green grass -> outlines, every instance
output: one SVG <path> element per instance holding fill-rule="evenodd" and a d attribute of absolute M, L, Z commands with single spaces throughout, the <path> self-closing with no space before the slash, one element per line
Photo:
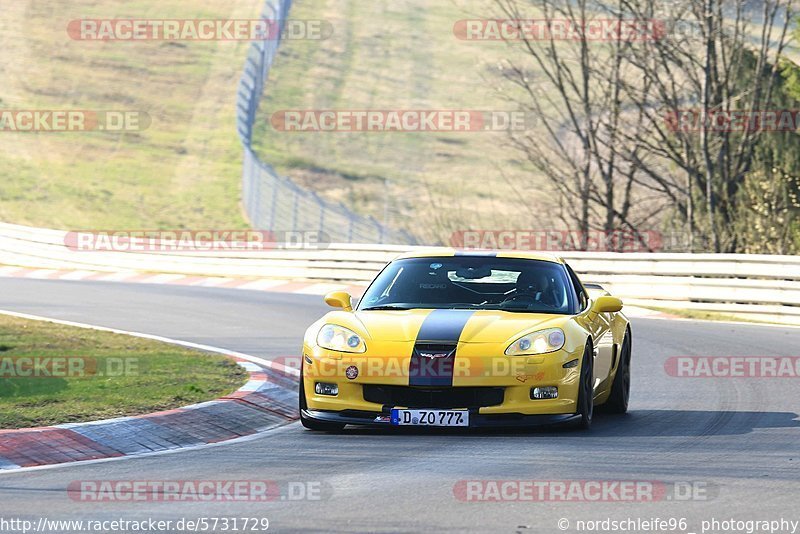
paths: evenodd
<path fill-rule="evenodd" d="M 147 112 L 153 120 L 149 128 L 140 132 L 0 133 L 0 221 L 60 228 L 241 228 L 247 226 L 240 207 L 241 147 L 235 127 L 235 95 L 248 44 L 243 42 L 91 42 L 70 40 L 65 29 L 70 20 L 81 18 L 257 18 L 262 2 L 251 0 L 216 1 L 199 4 L 191 0 L 136 0 L 122 3 L 109 0 L 19 0 L 3 6 L 4 31 L 0 32 L 0 69 L 4 76 L 0 88 L 0 109 L 22 110 L 43 109 L 135 110 Z"/>
<path fill-rule="evenodd" d="M 86 421 L 149 413 L 214 399 L 236 390 L 247 381 L 247 372 L 228 358 L 134 337 L 0 315 L 0 429 L 20 428 Z M 72 361 L 85 362 L 85 371 L 68 376 L 60 373 L 56 376 L 19 377 L 10 363 L 19 358 L 56 358 L 68 356 Z"/>

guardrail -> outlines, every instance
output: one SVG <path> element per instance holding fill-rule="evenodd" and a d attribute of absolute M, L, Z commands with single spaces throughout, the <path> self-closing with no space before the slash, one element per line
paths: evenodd
<path fill-rule="evenodd" d="M 630 304 L 662 308 L 704 310 L 753 318 L 766 318 L 800 324 L 800 257 L 723 254 L 672 254 L 567 252 L 561 254 L 586 282 L 600 284 Z M 255 251 L 193 252 L 171 252 L 73 251 L 65 245 L 66 232 L 0 223 L 0 263 L 24 267 L 115 272 L 130 271 L 232 277 L 249 277 L 366 283 L 387 263 L 398 254 L 421 247 L 362 244 L 336 244 L 324 249 L 282 249 Z"/>
<path fill-rule="evenodd" d="M 326 201 L 314 192 L 305 189 L 296 184 L 289 178 L 279 175 L 272 166 L 260 160 L 252 146 L 252 138 L 261 99 L 270 69 L 277 54 L 280 42 L 277 38 L 254 41 L 250 46 L 237 92 L 236 110 L 237 114 L 237 128 L 243 147 L 244 154 L 242 172 L 242 203 L 252 227 L 277 231 L 319 231 L 325 234 L 332 240 L 354 243 L 391 243 L 416 244 L 415 238 L 405 231 L 392 229 L 373 218 L 356 214 L 343 205 Z M 285 22 L 292 4 L 292 0 L 266 0 L 261 17 L 267 20 Z"/>

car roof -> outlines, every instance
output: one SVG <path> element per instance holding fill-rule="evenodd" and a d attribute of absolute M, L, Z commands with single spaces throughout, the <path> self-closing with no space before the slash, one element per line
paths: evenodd
<path fill-rule="evenodd" d="M 419 249 L 403 253 L 394 259 L 426 258 L 433 257 L 450 257 L 454 256 L 465 257 L 483 257 L 514 258 L 535 260 L 563 264 L 563 259 L 553 254 L 544 252 L 532 251 L 504 250 L 463 250 L 443 247 L 441 248 Z"/>

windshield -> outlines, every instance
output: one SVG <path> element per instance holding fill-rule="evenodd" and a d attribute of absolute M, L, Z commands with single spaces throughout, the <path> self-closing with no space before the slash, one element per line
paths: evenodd
<path fill-rule="evenodd" d="M 564 267 L 560 264 L 544 261 L 510 258 L 456 256 L 448 257 L 414 258 L 395 261 L 384 269 L 369 288 L 359 303 L 359 310 L 432 308 L 501 310 L 515 312 L 567 314 L 573 313 L 575 297 Z"/>

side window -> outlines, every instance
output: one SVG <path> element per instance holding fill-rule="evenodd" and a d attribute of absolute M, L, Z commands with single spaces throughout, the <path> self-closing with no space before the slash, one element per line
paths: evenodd
<path fill-rule="evenodd" d="M 573 285 L 577 294 L 579 306 L 579 311 L 583 310 L 587 307 L 588 303 L 588 296 L 585 289 L 577 276 L 569 265 L 565 264 L 567 270 Z"/>

